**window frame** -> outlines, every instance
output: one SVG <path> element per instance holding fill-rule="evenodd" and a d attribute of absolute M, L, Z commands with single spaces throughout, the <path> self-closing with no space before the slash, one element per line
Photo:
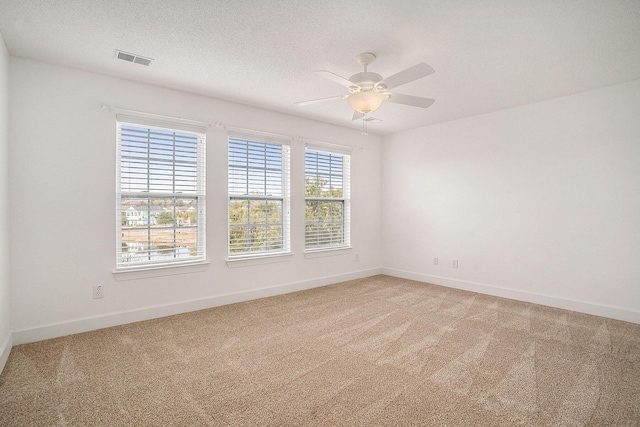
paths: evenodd
<path fill-rule="evenodd" d="M 122 272 L 165 268 L 206 263 L 206 127 L 189 124 L 118 114 L 116 120 L 116 265 L 115 272 Z M 146 172 L 139 173 L 147 179 L 147 190 L 142 190 L 134 184 L 131 175 L 123 176 L 127 161 L 123 156 L 123 127 L 127 129 L 132 128 L 146 129 L 150 136 L 155 130 L 157 140 L 148 135 L 146 157 L 140 156 L 136 160 L 147 159 Z M 127 199 L 147 201 L 147 215 L 136 219 L 138 229 L 148 232 L 147 249 L 140 250 L 137 261 L 125 261 L 123 247 L 124 240 L 123 217 L 131 206 L 122 202 Z M 152 249 L 152 230 L 161 230 L 157 221 L 151 218 L 152 200 L 162 200 L 160 212 L 170 212 L 172 227 L 164 232 L 173 240 L 173 248 Z M 186 200 L 193 200 L 193 206 L 196 210 L 195 225 L 191 224 L 191 218 L 178 222 L 177 207 Z M 165 140 L 163 148 L 171 147 L 172 158 L 159 160 L 150 156 L 151 151 L 161 144 L 157 135 L 166 136 L 173 132 L 172 138 Z M 158 169 L 162 169 L 163 179 L 170 178 L 171 189 L 167 190 L 158 183 L 150 184 L 158 174 Z M 187 229 L 194 229 L 194 236 L 187 237 L 186 246 L 178 245 L 179 235 Z M 165 167 L 171 167 L 170 173 L 166 173 Z M 189 250 L 189 255 L 184 256 L 184 249 Z M 184 157 L 179 160 L 181 148 Z M 129 156 L 129 169 L 133 162 Z"/>
<path fill-rule="evenodd" d="M 227 140 L 227 261 L 236 261 L 253 259 L 270 258 L 291 254 L 291 231 L 290 227 L 291 199 L 290 170 L 291 154 L 290 139 L 284 137 L 243 132 L 229 132 Z M 281 230 L 280 246 L 273 249 L 237 251 L 232 251 L 232 228 L 239 227 L 247 227 L 247 234 L 251 231 L 251 227 L 264 227 L 264 233 L 267 238 L 264 242 L 268 245 L 269 227 L 279 225 Z M 232 224 L 232 203 L 246 201 L 250 207 L 252 202 L 265 202 L 265 223 L 238 223 Z M 268 150 L 277 146 L 280 151 L 280 178 L 279 195 L 269 195 L 267 189 L 269 182 L 268 172 L 275 172 L 266 166 L 268 159 Z M 232 159 L 232 144 L 236 146 L 246 144 L 247 153 L 246 166 L 243 167 L 239 164 L 231 165 Z M 265 157 L 260 159 L 264 164 L 264 168 L 258 167 L 254 157 L 250 168 L 249 144 L 255 149 L 259 146 L 264 146 Z M 264 174 L 264 194 L 250 194 L 250 187 L 255 186 L 257 181 L 252 181 L 251 176 L 256 176 L 257 170 Z M 281 207 L 280 212 L 280 222 L 268 222 L 269 203 L 279 202 Z M 245 178 L 246 191 L 242 193 L 234 191 L 239 170 Z M 250 222 L 251 209 L 247 209 L 247 218 Z M 254 156 L 256 151 L 251 151 Z M 236 156 L 236 161 L 240 160 Z M 246 173 L 241 172 L 246 169 Z M 270 175 L 272 180 L 274 175 Z M 246 246 L 249 241 L 245 241 Z M 253 171 L 252 175 L 249 170 Z"/>
<path fill-rule="evenodd" d="M 351 156 L 350 151 L 314 144 L 307 144 L 305 148 L 304 162 L 305 192 L 304 242 L 305 248 L 305 253 L 309 254 L 327 251 L 337 251 L 351 248 Z M 307 214 L 307 204 L 310 202 L 323 203 L 341 203 L 342 207 L 342 218 L 341 225 L 342 239 L 338 242 L 329 241 L 327 244 L 310 245 L 307 228 L 310 223 Z M 341 157 L 341 172 L 340 176 L 342 188 L 342 197 L 333 197 L 308 196 L 306 185 L 310 172 L 307 168 L 308 164 L 308 153 L 315 153 L 316 163 L 320 156 L 328 157 L 329 165 L 331 169 L 331 157 Z M 316 164 L 314 177 L 315 175 L 316 182 L 321 175 Z M 315 238 L 316 240 L 320 237 L 316 234 Z"/>

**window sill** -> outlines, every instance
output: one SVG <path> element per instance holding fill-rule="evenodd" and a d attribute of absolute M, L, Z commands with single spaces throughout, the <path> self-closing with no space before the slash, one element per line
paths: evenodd
<path fill-rule="evenodd" d="M 226 260 L 227 266 L 231 268 L 240 267 L 268 264 L 282 262 L 287 262 L 291 260 L 293 256 L 293 253 L 289 252 L 285 253 L 248 256 L 233 258 L 229 258 Z"/>
<path fill-rule="evenodd" d="M 328 248 L 313 250 L 306 250 L 304 254 L 305 258 L 309 259 L 326 257 L 333 256 L 344 255 L 350 253 L 354 248 L 350 246 L 342 246 L 344 247 Z"/>
<path fill-rule="evenodd" d="M 198 263 L 155 266 L 154 267 L 146 266 L 138 268 L 133 268 L 125 270 L 117 270 L 113 271 L 113 275 L 116 281 L 124 281 L 148 278 L 191 273 L 204 271 L 210 263 L 208 261 L 196 262 Z"/>

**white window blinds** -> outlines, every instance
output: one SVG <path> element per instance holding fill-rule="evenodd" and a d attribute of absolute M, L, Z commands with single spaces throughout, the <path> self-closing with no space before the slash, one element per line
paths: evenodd
<path fill-rule="evenodd" d="M 117 170 L 117 257 L 116 268 L 121 269 L 201 261 L 205 261 L 205 130 L 191 126 L 189 130 L 177 129 L 170 122 L 164 126 L 150 126 L 148 121 L 118 117 L 117 130 L 118 165 Z"/>
<path fill-rule="evenodd" d="M 307 148 L 305 152 L 305 249 L 310 250 L 316 250 L 350 246 L 350 156 L 346 154 L 328 152 Z"/>
<path fill-rule="evenodd" d="M 230 134 L 228 143 L 229 240 L 228 252 L 230 258 L 263 254 L 284 253 L 289 252 L 290 243 L 289 232 L 290 203 L 289 176 L 290 147 L 284 144 L 263 140 L 258 137 L 250 137 Z"/>

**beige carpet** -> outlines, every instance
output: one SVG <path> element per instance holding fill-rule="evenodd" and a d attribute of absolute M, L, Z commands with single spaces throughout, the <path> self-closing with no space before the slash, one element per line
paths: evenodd
<path fill-rule="evenodd" d="M 383 276 L 369 278 L 286 295 L 86 333 L 15 347 L 0 378 L 0 426 L 228 426 L 517 426 L 640 426 L 640 325 Z"/>

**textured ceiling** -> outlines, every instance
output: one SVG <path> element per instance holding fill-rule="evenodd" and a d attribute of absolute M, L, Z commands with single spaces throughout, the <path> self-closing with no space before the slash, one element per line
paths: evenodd
<path fill-rule="evenodd" d="M 355 54 L 370 51 L 378 58 L 368 69 L 387 77 L 421 61 L 434 67 L 436 74 L 396 88 L 394 92 L 437 99 L 429 109 L 386 103 L 373 115 L 383 121 L 368 126 L 371 133 L 385 134 L 544 100 L 640 78 L 640 1 L 606 0 L 467 1 L 385 0 L 372 1 L 302 0 L 219 0 L 215 1 L 195 0 L 1 0 L 0 5 L 0 28 L 10 55 L 160 85 L 355 128 L 361 123 L 351 121 L 352 110 L 344 100 L 298 108 L 293 102 L 345 94 L 347 89 L 314 74 L 313 70 L 329 70 L 346 78 L 362 69 L 354 60 Z M 115 48 L 155 59 L 149 67 L 113 59 Z"/>

